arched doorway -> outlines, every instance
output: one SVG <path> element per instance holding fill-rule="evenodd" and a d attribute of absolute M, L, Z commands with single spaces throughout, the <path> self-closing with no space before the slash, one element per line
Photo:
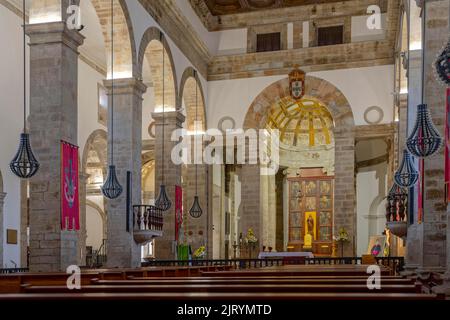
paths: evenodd
<path fill-rule="evenodd" d="M 301 107 L 290 102 L 289 78 L 282 79 L 265 88 L 252 103 L 245 117 L 244 129 L 266 129 L 269 124 L 285 131 L 281 140 L 289 143 L 289 150 L 280 150 L 281 161 L 285 159 L 283 169 L 299 165 L 294 161 L 289 161 L 296 147 L 299 161 L 307 164 L 306 168 L 312 168 L 317 162 L 317 155 L 322 159 L 321 170 L 326 169 L 323 176 L 334 175 L 334 194 L 332 200 L 332 227 L 327 223 L 323 225 L 323 230 L 327 229 L 326 240 L 343 227 L 349 233 L 350 241 L 344 248 L 344 255 L 353 255 L 355 250 L 356 228 L 355 197 L 354 121 L 351 108 L 347 100 L 340 90 L 325 80 L 306 75 L 305 92 Z M 281 200 L 280 191 L 284 190 L 284 199 L 288 197 L 286 184 L 281 177 L 268 177 L 261 179 L 250 179 L 246 177 L 259 175 L 259 167 L 246 165 L 241 167 L 241 186 L 243 202 L 239 213 L 242 233 L 252 226 L 261 241 L 259 246 L 270 246 L 285 250 L 299 250 L 295 248 L 289 248 L 288 218 L 289 212 L 286 200 Z M 283 207 L 283 219 L 279 213 L 275 218 L 258 212 L 276 212 L 277 203 L 286 203 Z M 305 232 L 305 219 L 301 218 L 297 225 L 304 228 L 298 235 L 301 242 Z M 315 227 L 320 228 L 320 211 L 316 209 Z M 323 150 L 316 151 L 318 141 L 325 141 Z M 265 190 L 277 190 L 268 201 L 263 198 L 271 192 Z M 302 114 L 299 109 L 311 108 L 315 111 Z M 317 203 L 320 207 L 320 186 L 316 194 Z M 287 174 L 302 176 L 302 170 L 289 173 L 289 169 Z M 283 232 L 284 244 L 280 244 L 280 232 Z M 302 152 L 304 157 L 308 154 L 310 164 L 302 158 Z M 295 111 L 295 116 L 289 116 L 289 111 Z M 297 149 L 302 140 L 306 144 Z M 279 199 L 272 199 L 278 195 Z"/>

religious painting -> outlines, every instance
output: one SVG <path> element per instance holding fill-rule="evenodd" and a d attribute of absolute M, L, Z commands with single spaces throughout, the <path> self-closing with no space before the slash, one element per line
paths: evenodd
<path fill-rule="evenodd" d="M 331 228 L 329 227 L 320 227 L 319 229 L 320 241 L 331 241 Z"/>
<path fill-rule="evenodd" d="M 316 190 L 317 186 L 316 182 L 312 181 L 307 181 L 305 189 L 307 197 L 308 196 L 315 196 L 316 194 Z"/>
<path fill-rule="evenodd" d="M 78 175 L 79 171 L 78 164 L 78 147 L 67 142 L 61 140 L 61 181 L 60 185 L 61 189 L 60 191 L 61 197 L 61 230 L 80 230 L 79 215 L 79 182 Z"/>
<path fill-rule="evenodd" d="M 301 227 L 301 223 L 300 214 L 298 213 L 291 213 L 290 216 L 290 223 L 291 227 Z"/>
<path fill-rule="evenodd" d="M 98 84 L 98 122 L 106 127 L 107 127 L 108 107 L 108 101 L 106 88 L 99 83 Z"/>
<path fill-rule="evenodd" d="M 290 240 L 294 241 L 298 241 L 301 240 L 301 228 L 290 228 Z"/>
<path fill-rule="evenodd" d="M 446 109 L 445 142 L 445 183 L 446 199 L 447 203 L 450 202 L 450 88 L 447 88 L 446 93 L 447 101 L 446 105 Z"/>
<path fill-rule="evenodd" d="M 295 198 L 290 200 L 290 210 L 293 211 L 299 211 L 300 209 L 300 201 L 302 200 L 296 199 Z"/>
<path fill-rule="evenodd" d="M 367 253 L 375 257 L 382 257 L 384 256 L 386 241 L 386 237 L 384 236 L 371 236 L 370 239 L 368 248 Z"/>
<path fill-rule="evenodd" d="M 317 210 L 316 209 L 316 198 L 314 197 L 307 197 L 306 200 L 306 210 L 311 211 Z"/>
<path fill-rule="evenodd" d="M 326 196 L 322 196 L 320 199 L 319 203 L 320 209 L 327 210 L 331 208 L 331 202 L 332 202 L 330 197 Z"/>
<path fill-rule="evenodd" d="M 295 182 L 291 183 L 291 198 L 295 198 L 298 199 L 302 197 L 301 183 L 299 182 Z"/>
<path fill-rule="evenodd" d="M 14 229 L 7 229 L 6 238 L 7 244 L 18 244 L 18 231 Z"/>
<path fill-rule="evenodd" d="M 327 181 L 321 181 L 320 184 L 320 192 L 322 195 L 326 195 L 330 194 L 331 190 L 331 182 Z"/>
<path fill-rule="evenodd" d="M 305 219 L 304 223 L 305 227 L 305 234 L 309 234 L 313 237 L 313 241 L 317 239 L 316 228 L 316 212 L 314 211 L 310 212 L 305 212 Z"/>

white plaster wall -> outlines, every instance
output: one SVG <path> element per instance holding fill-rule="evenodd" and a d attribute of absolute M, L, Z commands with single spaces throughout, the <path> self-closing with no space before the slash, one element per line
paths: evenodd
<path fill-rule="evenodd" d="M 0 146 L 0 168 L 3 178 L 4 192 L 7 193 L 4 206 L 4 215 L 3 234 L 3 239 L 0 240 L 1 252 L 3 255 L 3 267 L 14 267 L 13 261 L 20 267 L 20 232 L 17 245 L 10 244 L 6 244 L 6 229 L 14 229 L 20 231 L 20 180 L 12 174 L 9 168 L 9 163 L 16 153 L 19 142 L 19 136 L 22 131 L 23 125 L 23 59 L 22 52 L 23 48 L 22 37 L 21 19 L 2 5 L 0 5 L 0 42 L 3 44 L 0 51 Z"/>
<path fill-rule="evenodd" d="M 86 246 L 92 246 L 94 250 L 98 250 L 102 244 L 103 236 L 103 222 L 99 212 L 95 209 L 87 205 L 86 208 L 86 229 L 87 233 Z"/>
<path fill-rule="evenodd" d="M 383 66 L 347 69 L 316 72 L 308 73 L 308 75 L 314 76 L 328 81 L 338 88 L 345 95 L 349 102 L 353 112 L 356 125 L 363 125 L 367 124 L 364 119 L 364 113 L 366 109 L 372 106 L 378 106 L 383 109 L 384 115 L 382 123 L 391 123 L 393 119 L 393 97 L 391 93 L 393 86 L 393 74 L 394 70 L 392 65 Z M 270 76 L 245 79 L 241 79 L 214 81 L 208 83 L 208 90 L 209 94 L 207 114 L 208 123 L 208 127 L 217 127 L 218 121 L 225 116 L 230 116 L 234 118 L 237 128 L 242 127 L 248 109 L 256 97 L 268 86 L 277 81 L 287 76 Z"/>
<path fill-rule="evenodd" d="M 217 55 L 246 54 L 247 50 L 247 29 L 234 29 L 230 30 L 227 30 L 215 32 L 215 36 L 218 38 L 218 42 Z"/>

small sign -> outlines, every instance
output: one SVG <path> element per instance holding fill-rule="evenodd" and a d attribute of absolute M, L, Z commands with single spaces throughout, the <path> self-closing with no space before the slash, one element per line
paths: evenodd
<path fill-rule="evenodd" d="M 294 69 L 289 75 L 290 91 L 291 97 L 295 100 L 300 100 L 305 94 L 305 72 L 299 69 Z"/>
<path fill-rule="evenodd" d="M 18 234 L 17 230 L 11 229 L 7 229 L 7 244 L 18 244 Z"/>

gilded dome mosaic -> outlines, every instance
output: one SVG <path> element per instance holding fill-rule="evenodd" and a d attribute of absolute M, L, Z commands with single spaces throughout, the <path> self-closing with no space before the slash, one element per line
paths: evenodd
<path fill-rule="evenodd" d="M 281 143 L 286 146 L 301 147 L 310 147 L 328 145 L 333 144 L 333 119 L 327 107 L 315 99 L 310 98 L 306 98 L 296 101 L 290 97 L 284 97 L 272 106 L 266 120 L 266 127 L 270 130 L 278 129 Z"/>

